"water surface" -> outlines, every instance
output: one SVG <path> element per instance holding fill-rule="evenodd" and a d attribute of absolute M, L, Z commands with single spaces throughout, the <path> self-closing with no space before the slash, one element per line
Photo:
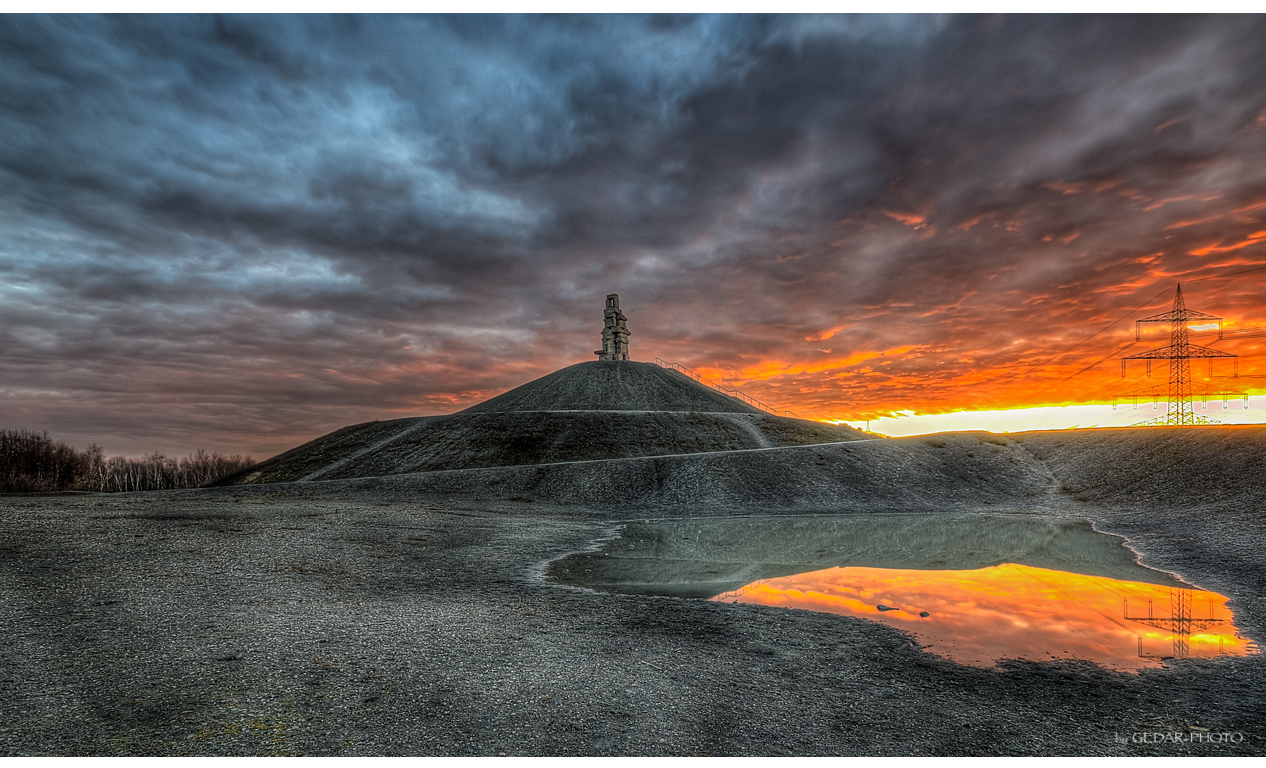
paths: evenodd
<path fill-rule="evenodd" d="M 928 650 L 964 664 L 989 667 L 1004 659 L 1085 659 L 1111 668 L 1135 670 L 1173 658 L 1248 654 L 1257 648 L 1238 633 L 1225 596 L 1192 587 L 1170 574 L 1141 566 L 1121 538 L 1095 532 L 1088 522 L 1009 515 L 880 515 L 783 518 L 742 518 L 629 523 L 598 552 L 576 554 L 550 564 L 549 576 L 557 581 L 613 592 L 669 595 L 820 611 L 880 621 L 913 633 Z"/>

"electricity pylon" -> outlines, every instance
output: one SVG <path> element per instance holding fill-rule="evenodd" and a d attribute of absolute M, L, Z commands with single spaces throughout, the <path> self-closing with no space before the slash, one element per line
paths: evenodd
<path fill-rule="evenodd" d="M 1170 322 L 1171 326 L 1171 344 L 1136 355 L 1122 358 L 1122 377 L 1126 376 L 1126 361 L 1131 360 L 1145 360 L 1149 376 L 1153 360 L 1169 360 L 1168 406 L 1165 415 L 1142 422 L 1139 426 L 1182 426 L 1220 423 L 1215 420 L 1195 415 L 1192 405 L 1192 384 L 1190 362 L 1192 358 L 1208 359 L 1211 373 L 1213 358 L 1228 358 L 1236 360 L 1236 376 L 1238 376 L 1238 356 L 1232 354 L 1190 343 L 1187 325 L 1193 321 L 1216 322 L 1218 326 L 1218 338 L 1222 338 L 1221 318 L 1187 308 L 1179 285 L 1177 289 L 1172 310 L 1136 321 L 1136 340 L 1141 338 L 1142 323 Z M 1242 394 L 1238 393 L 1216 393 L 1209 391 L 1201 394 Z"/>
<path fill-rule="evenodd" d="M 1161 629 L 1170 631 L 1174 658 L 1187 658 L 1190 652 L 1190 637 L 1194 631 L 1202 631 L 1215 625 L 1225 623 L 1226 619 L 1214 619 L 1212 599 L 1209 604 L 1209 618 L 1192 618 L 1192 590 L 1188 588 L 1170 588 L 1170 618 L 1157 618 L 1153 616 L 1152 600 L 1148 600 L 1146 617 L 1129 615 L 1128 600 L 1123 600 L 1123 617 L 1127 620 L 1149 625 Z M 1143 658 L 1142 647 L 1142 639 L 1139 638 L 1139 656 Z"/>

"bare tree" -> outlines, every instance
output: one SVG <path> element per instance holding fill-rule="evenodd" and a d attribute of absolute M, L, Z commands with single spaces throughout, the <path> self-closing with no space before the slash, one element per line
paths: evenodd
<path fill-rule="evenodd" d="M 255 462 L 248 456 L 235 455 L 227 456 L 199 449 L 193 455 L 177 458 L 156 452 L 140 459 L 117 456 L 106 457 L 102 449 L 94 443 L 81 453 L 63 442 L 54 442 L 47 434 L 24 430 L 0 429 L 0 492 L 17 493 L 54 492 L 72 490 L 103 492 L 127 492 L 197 487 L 206 485 L 252 466 Z"/>

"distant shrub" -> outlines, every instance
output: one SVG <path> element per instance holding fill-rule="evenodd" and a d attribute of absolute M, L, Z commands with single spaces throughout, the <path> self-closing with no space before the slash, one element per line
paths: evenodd
<path fill-rule="evenodd" d="M 84 455 L 77 452 L 72 447 L 60 442 L 54 442 L 47 434 L 32 431 L 2 429 L 0 433 L 0 492 L 52 492 L 64 490 L 73 485 L 84 473 L 85 462 Z"/>
<path fill-rule="evenodd" d="M 201 449 L 186 457 L 169 457 L 157 452 L 143 458 L 106 457 L 100 447 L 94 444 L 82 453 L 62 442 L 54 442 L 47 434 L 24 430 L 0 429 L 0 492 L 29 493 L 71 491 L 120 492 L 200 487 L 253 466 L 255 462 L 248 456 L 208 453 Z"/>

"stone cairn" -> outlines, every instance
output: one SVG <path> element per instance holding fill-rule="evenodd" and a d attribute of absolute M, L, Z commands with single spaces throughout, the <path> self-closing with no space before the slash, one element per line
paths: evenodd
<path fill-rule="evenodd" d="M 599 360 L 629 360 L 629 337 L 630 333 L 626 326 L 626 316 L 620 311 L 618 294 L 611 294 L 606 297 L 606 306 L 604 312 L 604 328 L 602 334 L 602 349 L 595 352 Z"/>

